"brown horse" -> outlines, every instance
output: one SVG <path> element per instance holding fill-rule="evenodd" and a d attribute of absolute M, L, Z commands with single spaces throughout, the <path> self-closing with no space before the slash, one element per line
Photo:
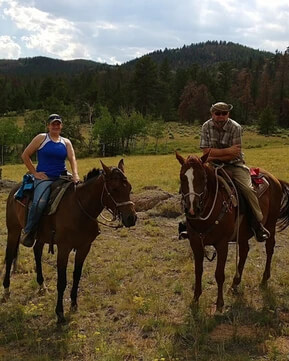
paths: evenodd
<path fill-rule="evenodd" d="M 218 293 L 216 305 L 218 311 L 222 311 L 224 303 L 223 296 L 224 273 L 228 250 L 228 242 L 238 240 L 239 246 L 239 256 L 238 269 L 234 278 L 232 286 L 234 290 L 240 284 L 243 270 L 249 249 L 248 239 L 254 236 L 246 216 L 242 215 L 239 208 L 232 205 L 232 198 L 227 189 L 221 184 L 214 168 L 205 163 L 207 159 L 207 154 L 200 158 L 196 156 L 189 156 L 186 160 L 176 152 L 177 158 L 181 165 L 180 175 L 182 199 L 186 217 L 189 241 L 194 255 L 195 265 L 195 281 L 194 300 L 197 302 L 202 292 L 202 284 L 203 262 L 206 245 L 211 245 L 215 247 L 217 255 L 217 262 L 215 276 L 218 287 Z M 274 251 L 276 223 L 279 227 L 279 231 L 285 229 L 289 224 L 289 184 L 279 180 L 269 173 L 262 170 L 269 184 L 268 188 L 259 199 L 260 205 L 264 216 L 263 222 L 272 235 L 266 242 L 266 248 L 267 260 L 261 284 L 265 285 L 270 277 L 271 260 Z"/>
<path fill-rule="evenodd" d="M 88 173 L 84 182 L 74 187 L 70 187 L 64 195 L 55 214 L 43 216 L 40 222 L 36 237 L 36 242 L 33 249 L 36 264 L 37 282 L 41 288 L 44 284 L 41 261 L 44 243 L 57 244 L 57 286 L 58 296 L 55 310 L 60 324 L 65 321 L 63 309 L 63 296 L 67 282 L 66 272 L 69 255 L 72 249 L 76 250 L 72 289 L 70 294 L 72 310 L 77 309 L 77 293 L 83 265 L 92 243 L 99 233 L 97 218 L 104 208 L 108 209 L 114 216 L 119 218 L 125 227 L 134 226 L 137 218 L 133 203 L 130 199 L 131 186 L 124 173 L 124 166 L 122 159 L 116 167 L 108 167 L 102 163 L 102 170 L 95 169 Z M 3 283 L 4 289 L 4 300 L 9 298 L 10 275 L 12 263 L 16 260 L 18 251 L 20 234 L 23 227 L 23 207 L 13 198 L 17 188 L 13 188 L 8 197 L 6 212 L 6 220 L 8 232 L 8 237 L 5 260 L 6 270 Z"/>

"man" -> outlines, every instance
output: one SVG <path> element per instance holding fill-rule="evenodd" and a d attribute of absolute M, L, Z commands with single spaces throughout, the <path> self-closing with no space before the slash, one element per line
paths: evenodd
<path fill-rule="evenodd" d="M 241 149 L 242 143 L 242 130 L 240 125 L 229 117 L 231 111 L 233 107 L 231 104 L 227 104 L 223 102 L 217 102 L 210 107 L 211 119 L 207 120 L 202 126 L 200 146 L 204 154 L 209 153 L 208 161 L 220 162 L 224 163 L 224 169 L 229 171 L 232 175 L 233 179 L 246 199 L 251 209 L 253 217 L 250 217 L 252 229 L 258 242 L 262 242 L 270 237 L 270 233 L 262 224 L 263 215 L 254 189 L 252 185 L 251 178 L 248 167 L 246 168 Z"/>

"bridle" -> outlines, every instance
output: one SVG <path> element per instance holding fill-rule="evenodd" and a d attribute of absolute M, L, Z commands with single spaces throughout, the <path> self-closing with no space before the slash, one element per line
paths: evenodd
<path fill-rule="evenodd" d="M 182 201 L 183 208 L 185 208 L 185 201 L 187 197 L 190 197 L 190 195 L 193 195 L 199 198 L 199 203 L 200 207 L 203 207 L 204 199 L 206 198 L 207 194 L 207 175 L 205 170 L 203 168 L 204 178 L 204 187 L 202 192 L 198 193 L 194 191 L 193 191 L 186 193 L 181 192 L 182 199 L 181 203 Z M 199 219 L 201 219 L 200 217 Z"/>
<path fill-rule="evenodd" d="M 214 199 L 208 214 L 204 217 L 193 218 L 189 213 L 186 213 L 186 218 L 192 220 L 199 220 L 203 221 L 208 220 L 212 213 L 215 208 L 219 189 L 219 178 L 218 171 L 221 169 L 223 173 L 233 187 L 235 194 L 237 198 L 237 206 L 238 204 L 237 213 L 237 222 L 236 245 L 236 274 L 238 278 L 238 270 L 239 238 L 239 228 L 240 224 L 239 211 L 239 204 L 238 193 L 235 185 L 231 178 L 224 168 L 224 163 L 219 164 L 214 164 L 214 174 L 216 183 Z M 205 257 L 210 261 L 214 260 L 216 256 L 216 250 L 211 257 L 209 257 L 206 251 L 204 242 L 207 234 L 209 234 L 213 230 L 215 226 L 219 224 L 222 219 L 227 212 L 230 211 L 230 206 L 232 203 L 232 196 L 229 195 L 229 201 L 224 200 L 220 211 L 216 219 L 202 232 L 200 232 L 195 228 L 191 224 L 191 230 L 198 235 L 204 252 Z M 206 196 L 207 191 L 207 174 L 204 169 L 205 175 L 205 184 L 203 192 L 199 193 L 194 192 L 190 192 L 185 194 L 182 193 L 182 202 L 184 202 L 185 198 L 191 194 L 193 194 L 201 199 L 200 204 Z"/>
<path fill-rule="evenodd" d="M 102 173 L 102 175 L 104 179 L 103 187 L 101 197 L 101 206 L 109 212 L 113 217 L 112 219 L 108 219 L 101 214 L 99 215 L 108 222 L 112 222 L 116 220 L 119 220 L 121 224 L 121 220 L 120 213 L 118 209 L 118 208 L 127 205 L 133 205 L 135 204 L 131 201 L 119 202 L 116 201 L 108 190 L 106 183 L 106 180 L 104 175 Z M 106 226 L 114 228 L 119 228 L 120 226 L 121 225 L 115 226 L 111 226 L 105 223 L 100 222 L 98 219 L 90 215 L 84 208 L 80 200 L 77 197 L 77 202 L 80 208 L 85 215 L 91 220 L 97 223 L 99 223 Z M 115 210 L 113 210 L 109 207 L 104 204 L 104 198 L 105 194 L 111 199 L 115 206 Z"/>
<path fill-rule="evenodd" d="M 219 188 L 218 171 L 221 168 L 223 168 L 223 164 L 215 166 L 215 170 L 214 170 L 216 182 L 215 193 L 214 199 L 211 208 L 209 212 L 205 217 L 201 217 L 201 216 L 197 218 L 199 220 L 207 220 L 211 215 L 215 207 Z M 205 170 L 204 169 L 205 179 L 205 183 L 203 192 L 199 193 L 194 192 L 194 191 L 183 194 L 182 192 L 182 202 L 185 202 L 186 197 L 187 197 L 191 194 L 192 194 L 200 198 L 199 204 L 202 206 L 205 198 L 207 194 L 207 175 Z M 186 217 L 191 219 L 197 219 L 195 218 L 191 217 L 190 214 L 186 214 Z"/>
<path fill-rule="evenodd" d="M 117 220 L 115 219 L 120 218 L 120 213 L 118 209 L 120 207 L 127 205 L 134 205 L 133 201 L 118 202 L 114 199 L 110 192 L 108 191 L 106 183 L 106 181 L 104 178 L 104 183 L 102 192 L 101 197 L 101 204 L 103 208 L 113 215 L 113 217 L 112 221 Z M 111 199 L 115 206 L 115 210 L 113 210 L 105 205 L 103 201 L 105 192 L 109 197 Z M 106 217 L 105 219 L 107 220 Z"/>

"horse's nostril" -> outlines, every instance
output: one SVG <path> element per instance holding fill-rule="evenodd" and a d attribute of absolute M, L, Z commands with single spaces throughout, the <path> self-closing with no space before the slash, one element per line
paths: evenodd
<path fill-rule="evenodd" d="M 122 216 L 122 220 L 123 224 L 127 227 L 131 227 L 134 226 L 137 220 L 137 215 L 135 214 L 131 214 L 126 217 Z"/>

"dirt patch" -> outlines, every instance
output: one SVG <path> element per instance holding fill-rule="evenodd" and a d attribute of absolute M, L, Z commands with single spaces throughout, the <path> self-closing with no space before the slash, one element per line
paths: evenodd
<path fill-rule="evenodd" d="M 273 352 L 277 353 L 276 352 L 276 350 L 277 350 L 279 354 L 288 356 L 289 354 L 289 337 L 282 336 L 275 339 L 276 340 L 266 342 L 266 351 Z M 289 358 L 287 359 L 286 357 L 286 360 L 288 360 Z"/>
<path fill-rule="evenodd" d="M 217 342 L 225 342 L 237 337 L 237 338 L 248 339 L 252 339 L 256 338 L 257 334 L 257 330 L 254 326 L 240 325 L 236 326 L 225 324 L 220 324 L 210 333 L 210 337 L 212 341 Z"/>
<path fill-rule="evenodd" d="M 289 313 L 287 312 L 279 312 L 278 316 L 279 316 L 280 321 L 284 322 L 285 323 L 289 323 Z"/>

